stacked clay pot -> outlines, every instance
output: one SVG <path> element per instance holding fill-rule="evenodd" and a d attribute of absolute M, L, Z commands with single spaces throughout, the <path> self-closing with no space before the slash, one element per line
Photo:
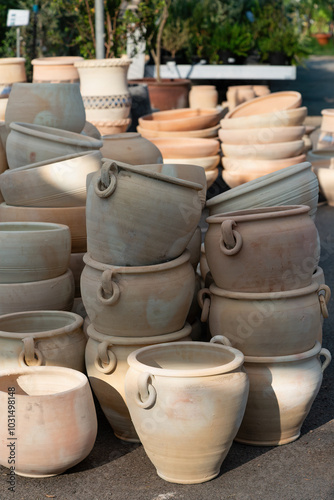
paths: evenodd
<path fill-rule="evenodd" d="M 202 189 L 202 185 L 173 176 L 160 173 L 156 170 L 104 159 L 101 171 L 88 177 L 86 214 L 87 222 L 87 252 L 84 258 L 85 266 L 81 275 L 81 296 L 91 324 L 87 327 L 86 368 L 94 392 L 117 437 L 129 441 L 139 441 L 125 402 L 124 379 L 128 368 L 127 357 L 133 351 L 144 346 L 190 339 L 191 327 L 186 321 L 193 298 L 195 285 L 195 274 L 190 259 L 190 251 L 186 248 L 197 228 L 200 219 L 202 206 L 198 193 Z"/>
<path fill-rule="evenodd" d="M 222 151 L 223 179 L 230 187 L 234 187 L 272 172 L 303 162 L 306 158 L 305 153 L 306 149 L 304 138 L 306 130 L 303 123 L 307 113 L 307 108 L 301 107 L 302 97 L 299 92 L 291 91 L 283 91 L 266 95 L 249 100 L 229 111 L 221 121 L 221 128 L 219 132 L 219 137 L 222 142 Z"/>
<path fill-rule="evenodd" d="M 6 107 L 7 107 L 9 96 L 12 86 L 16 82 L 26 82 L 25 58 L 19 57 L 11 58 L 0 58 L 0 121 L 3 121 L 5 118 Z"/>
<path fill-rule="evenodd" d="M 322 318 L 328 316 L 326 305 L 330 297 L 330 289 L 325 285 L 318 268 L 320 253 L 320 243 L 316 226 L 308 214 L 310 207 L 301 205 L 243 210 L 210 216 L 207 220 L 209 226 L 205 239 L 205 254 L 212 278 L 210 288 L 199 291 L 199 300 L 202 307 L 202 321 L 208 320 L 211 336 L 242 351 L 245 356 L 245 367 L 250 379 L 250 390 L 244 418 L 236 438 L 239 442 L 261 445 L 275 445 L 288 443 L 299 437 L 301 427 L 320 388 L 323 370 L 330 360 L 330 352 L 321 348 L 322 334 Z M 327 360 L 322 368 L 319 355 L 324 355 Z"/>
<path fill-rule="evenodd" d="M 61 57 L 45 57 L 33 59 L 31 63 L 33 67 L 33 83 L 79 83 L 79 75 L 77 70 L 74 66 L 74 63 L 83 60 L 83 58 L 79 56 L 65 56 Z"/>

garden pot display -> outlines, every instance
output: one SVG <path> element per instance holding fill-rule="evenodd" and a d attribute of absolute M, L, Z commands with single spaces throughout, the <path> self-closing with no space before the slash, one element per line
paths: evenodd
<path fill-rule="evenodd" d="M 49 127 L 34 124 L 22 123 L 10 123 L 11 131 L 7 138 L 6 147 L 7 159 L 9 168 L 15 168 L 28 165 L 34 163 L 56 158 L 62 156 L 95 150 L 99 150 L 103 146 L 103 142 L 85 135 Z"/>
<path fill-rule="evenodd" d="M 201 214 L 201 205 L 198 194 L 203 185 L 155 172 L 144 168 L 120 163 L 109 160 L 104 162 L 100 174 L 94 174 L 88 187 L 86 208 L 87 230 L 87 250 L 93 259 L 102 263 L 124 266 L 144 266 L 162 263 L 180 256 L 189 242 L 199 222 Z"/>
<path fill-rule="evenodd" d="M 128 132 L 121 134 L 116 134 L 103 136 L 103 146 L 101 150 L 103 157 L 134 165 L 151 163 L 153 164 L 162 163 L 162 155 L 159 149 L 150 141 L 139 134 L 134 132 Z"/>
<path fill-rule="evenodd" d="M 218 140 L 206 138 L 151 138 L 150 141 L 160 150 L 164 160 L 171 158 L 185 158 L 189 159 L 193 157 L 210 157 L 218 154 L 220 149 L 220 144 Z"/>
<path fill-rule="evenodd" d="M 61 57 L 45 57 L 33 59 L 31 63 L 33 67 L 33 83 L 79 83 L 79 77 L 78 70 L 74 67 L 74 63 L 84 60 L 79 56 L 65 56 Z"/>
<path fill-rule="evenodd" d="M 321 329 L 321 317 L 328 317 L 327 304 L 330 298 L 330 289 L 325 285 L 321 285 L 314 282 L 309 286 L 283 292 L 259 293 L 233 292 L 221 289 L 212 283 L 209 289 L 201 289 L 198 295 L 199 301 L 203 309 L 202 314 L 202 322 L 208 320 L 211 336 L 222 335 L 229 339 L 233 347 L 242 351 L 245 356 L 276 356 L 297 354 L 311 349 L 316 342 L 319 329 Z M 321 295 L 326 304 L 322 307 Z"/>
<path fill-rule="evenodd" d="M 55 208 L 27 207 L 20 207 L 8 205 L 5 203 L 0 203 L 0 221 L 5 222 L 48 222 L 66 225 L 69 227 L 71 235 L 71 252 L 84 252 L 87 250 L 86 229 L 86 223 L 85 206 L 75 207 L 59 207 Z"/>
<path fill-rule="evenodd" d="M 84 127 L 86 119 L 84 107 L 78 84 L 64 83 L 60 84 L 50 83 L 14 83 L 10 93 L 8 103 L 6 110 L 5 119 L 7 126 L 13 122 L 22 122 L 51 127 L 74 132 L 80 133 Z"/>
<path fill-rule="evenodd" d="M 318 232 L 314 223 L 308 215 L 309 206 L 292 206 L 272 207 L 244 210 L 210 216 L 206 220 L 209 225 L 205 238 L 205 249 L 207 261 L 215 283 L 220 288 L 231 291 L 254 292 L 275 292 L 291 290 L 305 287 L 311 284 L 312 275 L 318 264 L 320 256 L 320 244 Z"/>
<path fill-rule="evenodd" d="M 248 400 L 244 417 L 236 438 L 238 442 L 260 446 L 270 446 L 286 444 L 295 440 L 300 436 L 301 427 L 311 408 L 312 404 L 320 389 L 322 381 L 322 372 L 330 364 L 331 356 L 328 350 L 321 348 L 320 342 L 316 342 L 315 346 L 306 352 L 285 356 L 261 357 L 245 357 L 245 368 L 249 377 L 250 386 Z M 320 355 L 326 358 L 322 365 Z"/>
<path fill-rule="evenodd" d="M 0 58 L 0 94 L 6 87 L 11 87 L 13 83 L 18 82 L 25 82 L 27 78 L 26 79 L 25 62 L 25 58 L 17 57 L 13 58 Z"/>
<path fill-rule="evenodd" d="M 140 442 L 132 422 L 125 399 L 124 381 L 129 366 L 127 360 L 130 353 L 144 346 L 160 344 L 166 342 L 187 341 L 191 341 L 190 335 L 191 331 L 190 325 L 186 324 L 181 330 L 164 335 L 159 335 L 147 337 L 116 337 L 99 333 L 89 324 L 87 331 L 89 337 L 86 348 L 86 368 L 92 389 L 100 404 L 105 415 L 113 429 L 116 436 L 125 441 Z"/>
<path fill-rule="evenodd" d="M 70 311 L 72 309 L 75 291 L 74 279 L 71 271 L 69 269 L 63 274 L 54 278 L 35 281 L 16 283 L 0 283 L 0 315 L 23 311 L 60 310 Z"/>
<path fill-rule="evenodd" d="M 215 138 L 218 136 L 218 132 L 220 128 L 220 124 L 211 127 L 194 130 L 178 131 L 177 132 L 171 131 L 164 131 L 148 129 L 144 128 L 140 126 L 137 126 L 137 132 L 141 134 L 144 137 L 149 139 L 162 137 L 163 138 L 174 138 L 187 137 L 210 138 Z"/>
<path fill-rule="evenodd" d="M 301 139 L 305 134 L 306 127 L 302 125 L 298 126 L 284 127 L 275 127 L 269 128 L 269 127 L 249 129 L 220 129 L 218 132 L 219 137 L 223 144 L 245 145 L 256 144 L 274 144 L 283 142 L 296 141 Z"/>
<path fill-rule="evenodd" d="M 86 376 L 76 370 L 60 367 L 46 367 L 42 366 L 8 371 L 3 371 L 0 376 L 0 403 L 2 407 L 12 401 L 15 406 L 15 435 L 17 446 L 17 452 L 15 456 L 15 474 L 26 477 L 39 478 L 53 476 L 61 473 L 85 459 L 91 451 L 94 445 L 97 433 L 97 417 L 91 390 Z M 3 443 L 12 438 L 8 431 L 8 413 L 3 410 L 0 415 L 0 439 Z M 0 450 L 0 464 L 8 468 L 9 447 L 3 445 Z"/>
<path fill-rule="evenodd" d="M 81 276 L 81 295 L 85 308 L 94 328 L 102 334 L 125 337 L 146 337 L 174 332 L 182 328 L 186 320 L 192 300 L 195 286 L 195 276 L 194 271 L 189 261 L 190 252 L 186 250 L 181 256 L 166 263 L 153 265 L 121 267 L 103 264 L 90 258 L 87 253 L 84 257 L 85 267 Z"/>
<path fill-rule="evenodd" d="M 83 320 L 80 316 L 71 312 L 56 310 L 19 312 L 2 315 L 0 319 L 0 370 L 6 370 L 29 366 L 62 366 L 84 372 L 85 368 L 84 356 L 85 354 L 86 338 L 82 330 Z"/>
<path fill-rule="evenodd" d="M 128 357 L 129 368 L 125 380 L 125 392 L 126 400 L 134 426 L 148 456 L 157 470 L 158 475 L 166 481 L 189 484 L 205 482 L 217 476 L 223 461 L 228 452 L 239 427 L 243 416 L 248 394 L 248 383 L 247 376 L 243 368 L 243 356 L 240 351 L 222 345 L 199 342 L 178 342 L 146 347 L 133 352 Z"/>
<path fill-rule="evenodd" d="M 68 155 L 35 163 L 29 165 L 7 170 L 4 175 L 0 175 L 0 189 L 7 204 L 17 206 L 53 208 L 58 207 L 83 207 L 86 203 L 86 178 L 88 174 L 99 171 L 101 167 L 101 163 L 102 156 L 100 151 L 88 151 L 80 153 Z"/>
<path fill-rule="evenodd" d="M 206 202 L 210 215 L 239 210 L 269 206 L 271 204 L 276 206 L 285 205 L 308 205 L 310 208 L 309 216 L 314 217 L 317 211 L 318 193 L 319 187 L 317 178 L 312 170 L 312 166 L 310 162 L 303 162 L 303 163 L 290 166 L 257 178 L 227 191 L 219 194 Z"/>
<path fill-rule="evenodd" d="M 37 222 L 0 222 L 0 283 L 17 283 L 37 281 L 47 279 L 54 278 L 65 273 L 69 267 L 71 246 L 71 236 L 68 226 L 57 224 Z"/>
<path fill-rule="evenodd" d="M 144 129 L 155 131 L 155 130 L 167 132 L 186 131 L 198 130 L 216 126 L 221 118 L 222 113 L 221 110 L 215 109 L 192 109 L 186 108 L 184 109 L 180 109 L 156 112 L 139 118 L 139 126 Z"/>
<path fill-rule="evenodd" d="M 215 85 L 193 85 L 189 93 L 189 108 L 216 108 L 218 103 L 218 92 Z"/>
<path fill-rule="evenodd" d="M 226 129 L 239 129 L 272 127 L 295 126 L 302 125 L 307 115 L 307 107 L 299 107 L 297 108 L 280 110 L 253 115 L 236 117 L 229 117 L 227 115 L 222 119 L 220 121 L 221 128 Z"/>
<path fill-rule="evenodd" d="M 81 293 L 80 284 L 81 274 L 85 266 L 85 264 L 83 260 L 84 254 L 83 252 L 80 252 L 76 253 L 72 253 L 70 254 L 69 269 L 71 269 L 74 278 L 75 288 L 75 298 L 80 297 L 81 297 Z"/>
<path fill-rule="evenodd" d="M 188 108 L 188 99 L 191 80 L 187 79 L 171 79 L 163 78 L 159 82 L 154 78 L 144 78 L 140 80 L 131 80 L 131 83 L 143 83 L 147 85 L 148 89 L 149 97 L 152 108 L 162 111 L 166 110 Z"/>
<path fill-rule="evenodd" d="M 233 118 L 248 117 L 254 115 L 266 114 L 269 108 L 273 112 L 298 108 L 301 106 L 302 101 L 302 97 L 300 93 L 296 91 L 283 91 L 279 92 L 276 92 L 249 100 L 239 105 L 234 109 L 228 112 L 225 118 L 228 119 Z"/>
<path fill-rule="evenodd" d="M 292 141 L 272 144 L 247 144 L 237 145 L 225 143 L 222 143 L 221 148 L 224 156 L 232 159 L 236 158 L 262 160 L 274 160 L 295 157 L 302 154 L 304 149 L 304 140 L 298 140 L 296 141 Z"/>

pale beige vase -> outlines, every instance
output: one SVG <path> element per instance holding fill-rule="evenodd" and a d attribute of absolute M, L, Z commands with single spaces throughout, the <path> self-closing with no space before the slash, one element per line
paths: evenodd
<path fill-rule="evenodd" d="M 25 68 L 25 58 L 17 57 L 13 58 L 0 58 L 0 94 L 6 87 L 10 87 L 14 82 L 24 82 L 27 80 Z"/>
<path fill-rule="evenodd" d="M 191 88 L 189 95 L 189 108 L 216 108 L 218 103 L 218 92 L 215 85 L 196 85 Z"/>
<path fill-rule="evenodd" d="M 79 56 L 65 56 L 61 57 L 45 57 L 33 59 L 31 63 L 33 67 L 33 83 L 79 83 L 79 75 L 77 70 L 74 66 L 74 63 L 84 60 Z"/>

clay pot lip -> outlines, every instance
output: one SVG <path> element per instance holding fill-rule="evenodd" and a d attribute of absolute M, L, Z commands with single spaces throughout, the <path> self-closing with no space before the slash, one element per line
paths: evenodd
<path fill-rule="evenodd" d="M 77 90 L 77 86 L 76 88 L 74 83 L 62 82 L 57 83 L 47 82 L 43 83 L 39 82 L 14 82 L 12 86 L 12 88 L 11 92 L 12 92 L 17 88 L 21 87 L 24 89 L 28 89 L 41 88 L 47 90 L 47 88 L 51 86 L 51 88 L 53 91 L 57 89 L 60 90 L 65 88 L 65 85 L 70 90 Z"/>
<path fill-rule="evenodd" d="M 288 149 L 288 151 L 284 151 L 277 157 L 273 158 L 269 157 L 267 158 L 263 157 L 270 147 L 271 143 L 262 143 L 238 144 L 222 143 L 221 147 L 223 155 L 232 159 L 250 159 L 268 161 L 279 160 L 302 155 L 304 147 L 305 147 L 303 138 L 298 140 L 288 141 L 273 143 L 275 150 L 280 149 Z M 255 156 L 249 153 L 249 148 L 253 148 L 256 152 Z M 244 149 L 246 150 L 246 154 L 238 155 L 238 151 L 242 151 Z"/>
<path fill-rule="evenodd" d="M 206 219 L 206 223 L 221 224 L 225 220 L 233 219 L 236 222 L 250 222 L 269 219 L 275 219 L 283 217 L 306 214 L 310 211 L 310 207 L 306 205 L 281 205 L 283 206 L 262 207 L 250 209 L 240 210 L 218 214 L 210 216 Z"/>
<path fill-rule="evenodd" d="M 71 368 L 56 366 L 28 366 L 30 367 L 7 370 L 1 370 L 0 376 L 0 380 L 9 376 L 17 376 L 17 378 L 27 375 L 30 376 L 36 376 L 39 380 L 45 374 L 50 373 L 56 375 L 68 375 L 68 379 L 73 381 L 74 377 L 77 381 L 77 384 L 63 391 L 57 392 L 51 392 L 47 394 L 40 395 L 30 394 L 15 394 L 15 398 L 41 398 L 45 399 L 50 397 L 57 398 L 63 395 L 72 393 L 72 392 L 80 390 L 88 384 L 88 379 L 85 374 L 77 370 Z M 8 393 L 8 390 L 4 391 L 0 389 L 0 393 Z"/>
<path fill-rule="evenodd" d="M 74 67 L 79 68 L 89 68 L 106 67 L 129 66 L 132 62 L 133 61 L 129 58 L 126 57 L 122 58 L 99 59 L 84 60 L 84 59 L 80 61 L 74 62 Z"/>
<path fill-rule="evenodd" d="M 217 155 L 201 157 L 187 158 L 167 158 L 164 160 L 164 164 L 178 165 L 190 165 L 197 166 L 204 169 L 206 173 L 210 171 L 215 169 L 219 164 L 222 157 L 218 154 Z M 183 163 L 183 161 L 187 161 L 187 163 Z"/>
<path fill-rule="evenodd" d="M 42 222 L 26 221 L 20 222 L 0 222 L 0 239 L 2 234 L 6 234 L 6 238 L 10 238 L 10 235 L 15 235 L 19 234 L 21 238 L 23 234 L 31 234 L 35 236 L 38 234 L 43 234 L 47 231 L 51 232 L 52 234 L 56 232 L 64 232 L 69 233 L 69 227 L 63 224 L 47 222 Z M 1 269 L 1 262 L 0 267 Z"/>
<path fill-rule="evenodd" d="M 227 201 L 236 197 L 240 195 L 242 196 L 258 189 L 260 189 L 281 180 L 288 178 L 292 175 L 298 174 L 306 170 L 311 170 L 312 164 L 306 161 L 295 165 L 290 166 L 280 170 L 265 175 L 257 179 L 252 180 L 246 183 L 229 190 L 214 197 L 206 202 L 206 207 L 212 207 L 222 202 Z"/>
<path fill-rule="evenodd" d="M 235 118 L 239 118 L 248 116 L 252 116 L 261 114 L 263 113 L 255 113 L 248 115 L 243 115 L 243 114 L 243 110 L 251 108 L 255 105 L 255 110 L 257 105 L 269 100 L 273 100 L 282 98 L 291 97 L 291 104 L 287 105 L 277 111 L 285 110 L 294 109 L 301 105 L 302 100 L 302 96 L 300 92 L 296 91 L 280 91 L 254 98 L 239 105 L 235 108 L 226 114 L 225 119 Z M 238 115 L 240 110 L 242 113 L 239 117 Z"/>
<path fill-rule="evenodd" d="M 4 202 L 0 203 L 0 212 L 2 210 L 1 209 L 6 210 L 25 212 L 37 212 L 42 213 L 42 211 L 56 213 L 65 212 L 63 213 L 70 212 L 79 212 L 80 215 L 83 212 L 85 212 L 86 208 L 85 206 L 67 207 L 27 207 L 8 205 Z"/>
<path fill-rule="evenodd" d="M 202 117 L 208 115 L 212 116 L 217 115 L 218 117 L 221 113 L 221 110 L 217 110 L 216 108 L 184 108 L 180 109 L 160 111 L 144 115 L 140 118 L 139 126 L 140 123 L 155 122 L 176 121 L 181 120 Z"/>
<path fill-rule="evenodd" d="M 0 65 L 10 64 L 17 63 L 25 63 L 26 59 L 22 57 L 14 57 L 10 58 L 0 58 Z"/>
<path fill-rule="evenodd" d="M 189 159 L 195 157 L 219 156 L 220 146 L 220 141 L 216 139 L 212 138 L 179 137 L 178 138 L 166 137 L 152 137 L 149 141 L 153 144 L 161 151 L 163 159 L 169 159 L 166 157 L 174 154 L 173 158 L 179 157 L 180 158 Z M 201 153 L 203 154 L 200 156 L 196 156 Z"/>
<path fill-rule="evenodd" d="M 220 124 L 222 128 L 227 129 L 231 129 L 230 124 L 234 124 L 232 128 L 234 129 L 241 129 L 246 127 L 253 128 L 260 128 L 256 126 L 249 126 L 249 122 L 253 123 L 254 119 L 266 120 L 270 120 L 272 117 L 276 117 L 282 121 L 287 118 L 295 118 L 300 116 L 300 120 L 304 120 L 307 115 L 308 110 L 306 106 L 303 106 L 295 108 L 282 110 L 276 112 L 272 112 L 254 115 L 239 117 L 233 117 L 227 118 L 227 114 L 220 120 Z M 260 127 L 264 128 L 265 124 Z"/>
<path fill-rule="evenodd" d="M 83 318 L 77 314 L 69 311 L 43 310 L 37 311 L 28 311 L 18 312 L 2 315 L 0 321 L 0 338 L 7 338 L 22 339 L 28 337 L 32 337 L 35 339 L 49 338 L 58 335 L 63 335 L 74 331 L 82 327 L 83 323 Z M 31 332 L 32 331 L 24 332 L 2 330 L 2 323 L 7 321 L 28 318 L 40 317 L 41 315 L 57 317 L 69 318 L 74 321 L 69 325 L 50 330 L 39 331 Z M 58 277 L 47 280 L 49 281 L 56 281 Z M 21 286 L 21 283 L 15 284 L 9 284 L 14 285 Z M 35 282 L 36 283 L 42 283 L 39 281 Z M 1 283 L 0 286 L 4 286 Z M 69 274 L 68 272 L 64 274 Z"/>
<path fill-rule="evenodd" d="M 233 145 L 231 144 L 240 145 L 239 141 L 234 143 L 228 141 L 232 139 L 224 140 L 224 134 L 228 135 L 230 134 L 236 137 L 244 137 L 248 134 L 250 129 L 251 130 L 259 135 L 270 132 L 274 133 L 285 132 L 291 132 L 297 135 L 298 133 L 302 137 L 306 132 L 306 125 L 292 125 L 294 126 L 262 127 L 258 127 L 254 129 L 243 128 L 237 129 L 219 129 L 218 133 L 221 141 L 226 144 Z M 273 143 L 267 142 L 253 143 L 254 144 L 281 144 L 277 142 Z M 249 142 L 243 142 L 241 145 L 250 145 Z M 288 142 L 287 140 L 283 142 Z"/>
<path fill-rule="evenodd" d="M 169 131 L 161 131 L 150 129 L 146 129 L 138 125 L 137 130 L 143 137 L 148 139 L 152 138 L 164 138 L 162 137 L 169 138 L 185 137 L 211 138 L 209 139 L 217 137 L 210 134 L 217 132 L 220 128 L 220 124 L 210 127 L 202 129 L 187 131 L 181 131 L 177 132 Z M 148 135 L 145 137 L 141 133 L 142 131 Z M 150 137 L 149 135 L 150 133 L 154 134 Z M 208 135 L 202 136 L 203 133 Z"/>
<path fill-rule="evenodd" d="M 216 296 L 221 297 L 238 300 L 247 300 L 251 301 L 256 300 L 260 301 L 271 300 L 269 301 L 278 300 L 283 300 L 290 299 L 312 294 L 318 291 L 319 285 L 315 282 L 311 282 L 311 284 L 305 287 L 301 288 L 284 291 L 272 292 L 242 292 L 226 290 L 219 288 L 215 284 L 211 284 L 209 288 L 209 292 Z M 312 280 L 314 277 L 314 273 L 311 277 Z"/>
<path fill-rule="evenodd" d="M 193 85 L 191 88 L 191 90 L 217 90 L 215 85 L 202 85 L 198 84 L 200 85 Z"/>
<path fill-rule="evenodd" d="M 256 356 L 245 356 L 245 363 L 273 364 L 300 361 L 313 357 L 319 354 L 322 348 L 322 347 L 319 341 L 316 342 L 313 348 L 307 351 L 300 353 L 292 355 L 272 356 L 254 357 Z"/>
<path fill-rule="evenodd" d="M 92 147 L 99 150 L 103 145 L 103 142 L 90 136 L 86 136 L 82 134 L 77 133 L 51 127 L 21 122 L 13 122 L 9 125 L 12 130 L 20 133 L 40 139 L 55 142 L 76 146 L 88 148 Z"/>
<path fill-rule="evenodd" d="M 329 109 L 325 109 L 321 110 L 321 115 L 323 116 L 334 117 L 334 109 L 332 108 L 327 108 Z"/>
<path fill-rule="evenodd" d="M 165 377 L 194 378 L 219 375 L 231 372 L 242 367 L 244 360 L 244 356 L 241 351 L 231 347 L 216 343 L 204 342 L 183 341 L 177 342 L 177 346 L 172 346 L 179 349 L 194 349 L 202 352 L 207 349 L 216 351 L 218 349 L 227 352 L 235 358 L 225 364 L 217 364 L 216 366 L 208 368 L 176 369 L 172 369 L 160 368 L 143 363 L 138 359 L 141 355 L 151 351 L 154 352 L 172 348 L 171 347 L 171 343 L 165 343 L 144 347 L 130 353 L 127 360 L 130 367 L 140 372 L 145 372 L 155 376 Z"/>
<path fill-rule="evenodd" d="M 183 338 L 191 334 L 192 328 L 190 324 L 186 322 L 183 328 L 175 332 L 164 334 L 145 337 L 140 336 L 138 337 L 124 337 L 108 335 L 99 332 L 94 328 L 93 324 L 89 324 L 87 328 L 87 333 L 90 338 L 96 341 L 103 342 L 107 342 L 110 347 L 115 346 L 138 346 L 142 345 L 142 346 L 158 344 L 175 341 L 179 339 Z"/>
<path fill-rule="evenodd" d="M 240 168 L 244 168 L 248 171 L 259 171 L 256 169 L 264 169 L 268 168 L 268 163 L 275 166 L 279 170 L 283 169 L 287 167 L 286 163 L 294 162 L 293 165 L 305 162 L 306 160 L 306 154 L 302 154 L 288 158 L 274 159 L 258 159 L 252 158 L 248 159 L 244 157 L 242 158 L 222 156 L 222 164 L 227 171 L 238 173 L 237 170 Z M 251 164 L 251 168 L 247 167 Z"/>
<path fill-rule="evenodd" d="M 128 82 L 129 84 L 134 83 L 144 83 L 149 84 L 149 86 L 159 87 L 168 86 L 174 87 L 179 85 L 183 86 L 192 84 L 190 79 L 182 78 L 162 78 L 160 82 L 157 81 L 156 78 L 152 77 L 145 77 L 141 79 L 129 80 Z"/>
<path fill-rule="evenodd" d="M 63 65 L 73 65 L 74 62 L 76 62 L 84 60 L 84 58 L 80 56 L 57 56 L 55 57 L 48 57 L 36 58 L 31 61 L 32 66 L 33 65 L 44 66 L 48 66 L 52 65 L 57 66 L 61 63 Z"/>
<path fill-rule="evenodd" d="M 162 263 L 152 265 L 144 266 L 120 266 L 107 264 L 99 262 L 93 259 L 87 251 L 83 258 L 85 264 L 94 269 L 101 271 L 109 270 L 113 270 L 117 274 L 123 274 L 127 275 L 132 274 L 146 274 L 160 272 L 164 272 L 168 270 L 173 269 L 189 262 L 190 258 L 190 252 L 187 248 L 180 256 L 175 259 Z"/>
<path fill-rule="evenodd" d="M 123 133 L 115 134 L 111 134 L 102 136 L 102 140 L 112 140 L 110 141 L 119 140 L 124 140 L 131 139 L 142 138 L 141 134 L 138 132 L 125 132 Z M 143 138 L 143 139 L 147 140 L 148 139 Z"/>

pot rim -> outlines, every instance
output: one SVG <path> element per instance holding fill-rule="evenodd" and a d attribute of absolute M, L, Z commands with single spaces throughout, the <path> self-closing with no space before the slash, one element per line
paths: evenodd
<path fill-rule="evenodd" d="M 279 110 L 279 111 L 283 111 L 292 109 L 296 109 L 295 103 L 301 102 L 302 98 L 301 92 L 290 90 L 286 91 L 280 91 L 272 93 L 267 94 L 250 100 L 240 104 L 234 109 L 227 113 L 225 117 L 227 119 L 234 118 L 234 115 L 236 113 L 240 110 L 251 107 L 255 104 L 262 103 L 267 101 L 271 99 L 272 100 L 276 98 L 285 97 L 285 96 L 293 98 L 292 103 L 286 107 Z M 262 114 L 260 113 L 256 113 L 249 115 L 245 116 L 252 116 Z M 235 118 L 241 118 L 240 116 L 236 116 Z"/>
<path fill-rule="evenodd" d="M 31 61 L 32 66 L 33 65 L 45 66 L 57 66 L 61 64 L 62 65 L 73 65 L 73 63 L 79 61 L 84 60 L 84 58 L 80 56 L 57 56 L 55 57 L 48 57 L 36 58 Z"/>
<path fill-rule="evenodd" d="M 259 300 L 263 301 L 266 300 L 283 300 L 290 299 L 301 296 L 312 294 L 318 290 L 319 286 L 316 282 L 312 282 L 311 284 L 305 287 L 301 288 L 284 291 L 272 292 L 240 292 L 221 289 L 214 284 L 210 284 L 209 290 L 212 294 L 217 296 L 222 297 L 239 300 L 250 300 L 248 301 Z M 311 279 L 313 279 L 314 275 L 313 273 Z"/>
<path fill-rule="evenodd" d="M 52 235 L 56 231 L 64 231 L 68 233 L 70 230 L 68 226 L 64 224 L 48 222 L 28 221 L 23 221 L 21 222 L 17 221 L 12 222 L 0 222 L 0 239 L 2 234 L 6 234 L 6 238 L 10 237 L 11 234 L 24 233 L 28 232 L 28 234 L 45 234 L 44 231 L 51 231 Z M 6 230 L 6 228 L 9 228 L 13 226 L 13 230 Z M 15 227 L 23 227 L 22 229 L 15 229 Z M 24 226 L 27 228 L 25 230 Z M 33 229 L 36 228 L 36 230 Z M 0 266 L 1 269 L 1 263 Z"/>
<path fill-rule="evenodd" d="M 164 343 L 169 342 L 180 339 L 191 334 L 192 328 L 190 324 L 186 322 L 183 328 L 175 332 L 164 334 L 145 337 L 127 337 L 115 336 L 99 333 L 94 327 L 92 323 L 88 325 L 87 330 L 88 337 L 96 341 L 103 342 L 107 342 L 112 347 L 113 343 L 116 346 L 130 346 L 151 345 Z"/>
<path fill-rule="evenodd" d="M 125 140 L 129 139 L 142 138 L 144 139 L 139 132 L 126 132 L 122 133 L 116 134 L 111 134 L 102 136 L 103 141 L 106 140 L 112 140 L 110 141 L 117 140 Z"/>
<path fill-rule="evenodd" d="M 281 363 L 298 361 L 302 361 L 311 357 L 313 357 L 320 353 L 322 347 L 319 341 L 316 341 L 314 347 L 311 349 L 298 354 L 277 356 L 265 356 L 261 357 L 253 356 L 245 356 L 245 362 L 252 363 L 262 363 L 260 364 L 269 363 L 267 364 L 276 363 Z"/>
<path fill-rule="evenodd" d="M 83 318 L 77 314 L 70 311 L 44 310 L 37 311 L 24 311 L 2 315 L 0 319 L 0 338 L 12 338 L 21 340 L 24 338 L 32 336 L 35 339 L 49 338 L 58 335 L 63 335 L 74 331 L 82 327 L 83 323 Z M 56 315 L 73 319 L 73 323 L 56 329 L 33 332 L 16 332 L 6 331 L 1 329 L 1 322 L 4 320 L 8 320 L 27 317 L 41 316 L 43 314 L 47 316 L 58 316 Z"/>
<path fill-rule="evenodd" d="M 0 58 L 0 65 L 10 64 L 17 63 L 15 64 L 21 63 L 25 63 L 26 59 L 22 57 L 14 57 L 10 58 Z"/>
<path fill-rule="evenodd" d="M 207 218 L 206 222 L 210 224 L 221 224 L 225 220 L 232 219 L 236 222 L 242 223 L 252 222 L 261 220 L 274 219 L 291 216 L 307 214 L 310 210 L 310 207 L 306 205 L 283 205 L 281 206 L 277 206 L 257 208 L 241 210 L 212 215 Z"/>
<path fill-rule="evenodd" d="M 238 127 L 233 128 L 235 129 L 240 128 L 246 128 L 248 123 L 261 118 L 266 120 L 274 116 L 280 119 L 284 117 L 290 118 L 301 115 L 306 117 L 308 110 L 306 106 L 300 106 L 300 107 L 282 110 L 266 113 L 246 116 L 240 117 L 231 117 L 226 120 L 226 116 L 220 120 L 222 128 L 226 128 L 222 124 L 223 121 L 225 125 L 229 121 L 233 121 L 234 124 L 243 123 L 246 119 L 246 125 Z M 262 128 L 266 125 L 261 125 Z"/>
<path fill-rule="evenodd" d="M 156 264 L 152 265 L 142 266 L 119 266 L 102 263 L 93 259 L 87 251 L 83 258 L 84 263 L 90 267 L 97 270 L 102 271 L 109 270 L 114 270 L 116 274 L 144 274 L 160 272 L 164 272 L 171 269 L 174 269 L 186 263 L 189 263 L 190 257 L 190 251 L 186 248 L 184 252 L 180 256 L 176 258 L 163 263 Z"/>
<path fill-rule="evenodd" d="M 116 58 L 104 59 L 106 58 L 99 59 L 83 60 L 75 62 L 74 63 L 74 67 L 79 68 L 88 68 L 107 67 L 128 66 L 132 63 L 132 59 L 125 57 L 123 58 Z"/>
<path fill-rule="evenodd" d="M 1 209 L 10 210 L 15 213 L 15 212 L 19 211 L 19 213 L 25 212 L 34 212 L 38 213 L 42 215 L 43 213 L 42 211 L 46 212 L 62 214 L 60 213 L 74 212 L 78 212 L 80 216 L 80 213 L 85 212 L 86 206 L 66 207 L 27 207 L 8 205 L 4 202 L 0 202 L 0 213 Z"/>
<path fill-rule="evenodd" d="M 182 350 L 182 346 L 189 347 L 202 351 L 205 349 L 215 350 L 219 349 L 230 353 L 234 355 L 234 359 L 224 365 L 219 365 L 209 368 L 183 369 L 185 370 L 153 367 L 140 362 L 137 358 L 140 354 L 151 351 L 163 350 L 170 347 L 172 343 L 163 343 L 156 345 L 144 347 L 130 353 L 127 360 L 130 367 L 140 372 L 149 372 L 151 375 L 165 377 L 193 378 L 220 375 L 221 374 L 229 373 L 237 369 L 242 367 L 244 360 L 244 356 L 241 351 L 231 347 L 216 343 L 204 342 L 182 341 L 177 343 L 177 348 Z"/>

